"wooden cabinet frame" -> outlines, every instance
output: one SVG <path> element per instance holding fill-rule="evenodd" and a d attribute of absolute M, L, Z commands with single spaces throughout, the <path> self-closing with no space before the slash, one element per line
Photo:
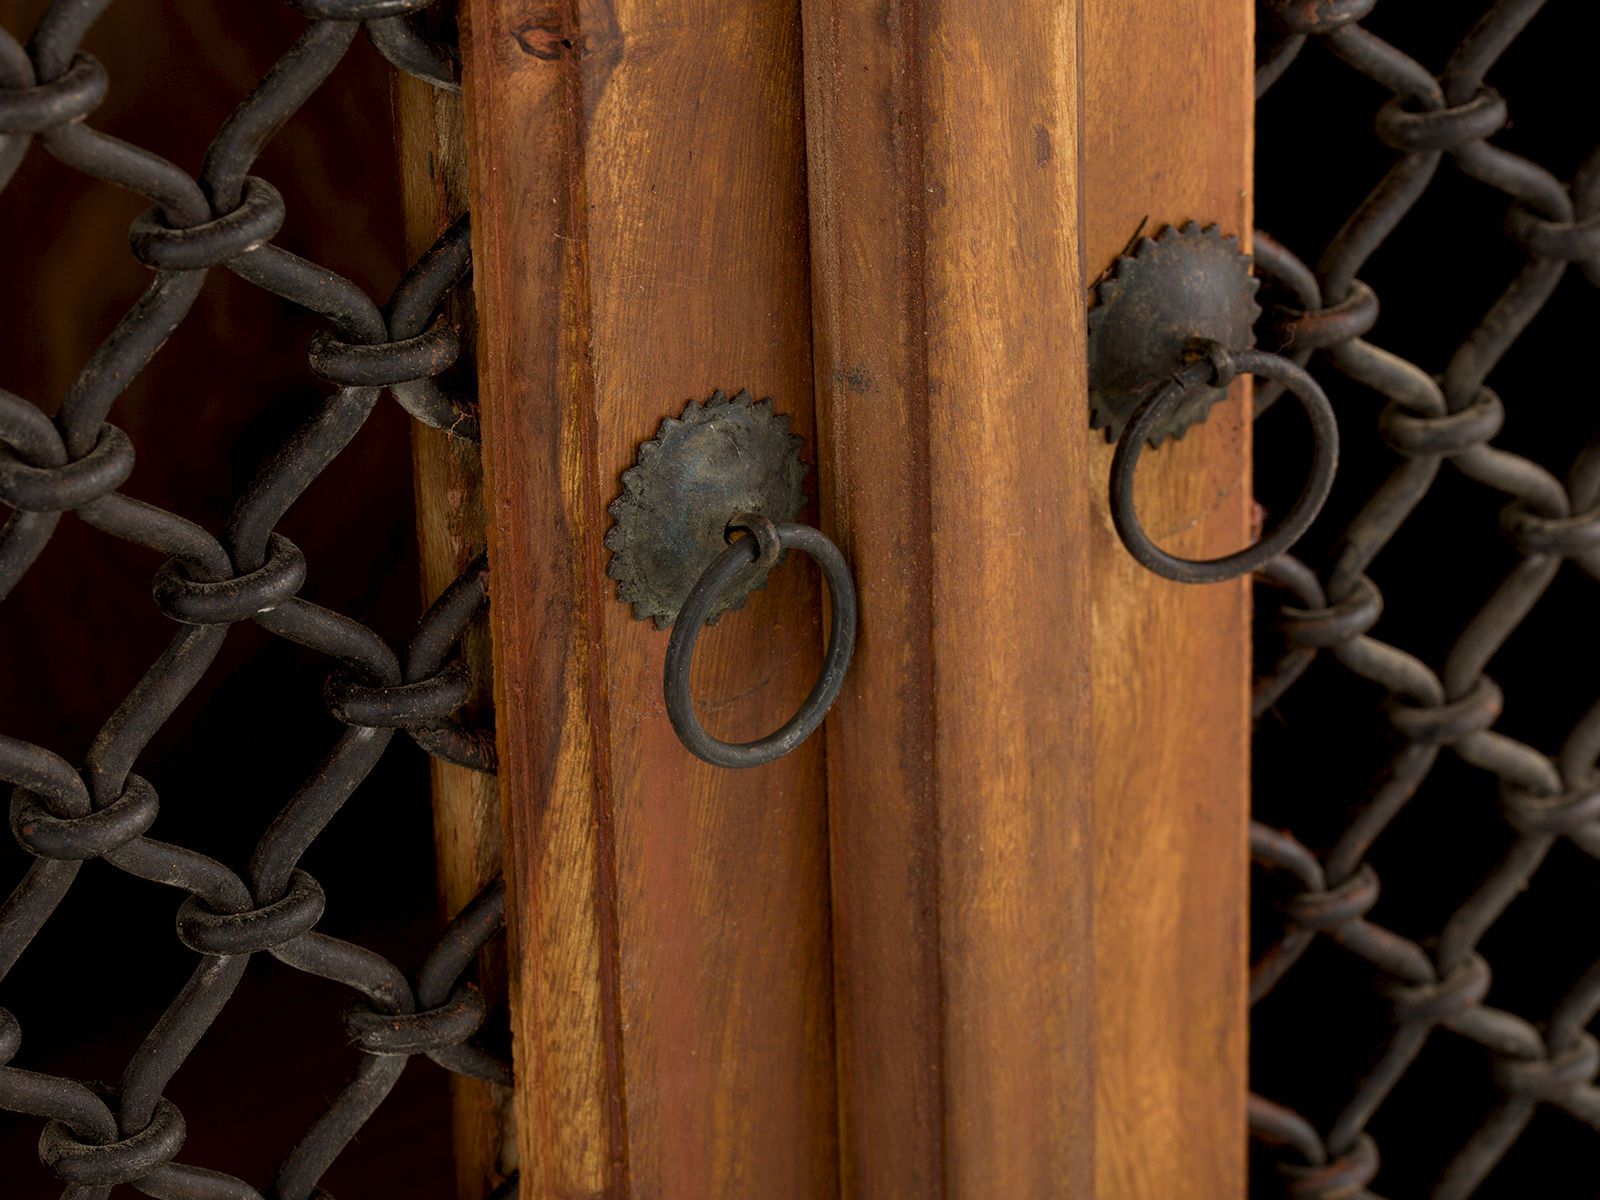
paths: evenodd
<path fill-rule="evenodd" d="M 505 859 L 510 892 L 518 1156 L 524 1197 L 1070 1197 L 1232 1200 L 1243 1196 L 1248 632 L 1245 582 L 1190 588 L 1144 573 L 1116 542 L 1104 498 L 1111 450 L 1086 422 L 1084 316 L 1088 286 L 1138 230 L 1197 218 L 1248 237 L 1253 4 L 1243 0 L 462 0 L 465 139 L 412 115 L 411 170 L 431 137 L 429 180 L 470 181 Z M 634 620 L 605 575 L 607 508 L 638 445 L 688 400 L 742 387 L 774 398 L 808 440 L 818 523 L 850 557 L 861 597 L 860 649 L 825 736 L 766 768 L 733 773 L 694 761 L 675 741 L 660 700 L 665 634 Z M 780 724 L 815 676 L 825 627 L 815 572 L 792 563 L 704 641 L 695 683 L 704 715 L 718 734 L 748 738 Z M 1186 554 L 1220 554 L 1250 539 L 1248 420 L 1236 402 L 1145 465 L 1140 511 L 1155 534 Z"/>

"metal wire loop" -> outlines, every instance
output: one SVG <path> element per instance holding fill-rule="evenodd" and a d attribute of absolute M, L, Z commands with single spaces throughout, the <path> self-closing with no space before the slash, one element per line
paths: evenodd
<path fill-rule="evenodd" d="M 8 87 L 0 90 L 0 134 L 43 133 L 85 118 L 103 101 L 108 89 L 108 78 L 102 65 L 91 55 L 79 51 L 65 72 L 50 82 L 31 87 Z"/>
<path fill-rule="evenodd" d="M 442 321 L 415 337 L 368 345 L 346 343 L 325 329 L 314 335 L 308 347 L 308 363 L 313 373 L 330 382 L 351 387 L 390 387 L 439 374 L 455 363 L 460 354 L 460 339 L 455 329 Z"/>
<path fill-rule="evenodd" d="M 252 172 L 260 153 L 314 96 L 340 92 L 338 65 L 363 28 L 387 61 L 443 90 L 458 90 L 455 53 L 431 38 L 452 28 L 442 0 L 296 0 L 313 19 L 246 93 L 189 172 L 147 147 L 94 128 L 92 114 L 107 94 L 107 71 L 77 46 L 107 7 L 103 0 L 50 0 L 30 37 L 0 28 L 0 190 L 6 187 L 31 148 L 91 183 L 140 195 L 151 207 L 130 225 L 128 249 L 155 273 L 52 405 L 0 388 L 0 600 L 46 551 L 72 559 L 78 533 L 55 538 L 65 513 L 94 535 L 164 558 L 151 589 L 171 637 L 72 762 L 44 745 L 0 734 L 0 804 L 17 850 L 32 857 L 0 895 L 0 984 L 70 896 L 122 917 L 111 883 L 83 892 L 79 877 L 130 878 L 175 889 L 175 935 L 194 967 L 109 1088 L 29 1063 L 18 1018 L 0 1007 L 0 1127 L 17 1114 L 45 1122 L 37 1157 L 74 1197 L 103 1197 L 126 1184 L 154 1196 L 307 1200 L 376 1110 L 410 1060 L 423 1055 L 450 1072 L 510 1085 L 512 1064 L 499 1054 L 503 960 L 479 960 L 504 926 L 504 885 L 489 882 L 427 952 L 415 983 L 383 954 L 319 929 L 328 896 L 299 862 L 370 774 L 399 730 L 435 755 L 493 772 L 493 723 L 476 708 L 461 645 L 489 596 L 486 561 L 471 562 L 398 647 L 357 617 L 302 599 L 307 557 L 276 528 L 337 458 L 373 454 L 374 444 L 357 440 L 386 387 L 415 419 L 476 441 L 470 363 L 458 364 L 471 254 L 465 214 L 421 253 L 386 300 L 275 240 L 286 223 L 283 191 Z M 281 386 L 264 451 L 212 527 L 140 497 L 133 445 L 160 435 L 118 415 L 155 354 L 187 324 L 195 346 L 192 314 L 225 297 L 200 298 L 207 271 L 216 268 L 322 324 L 306 355 L 321 399 Z M 157 837 L 163 799 L 135 769 L 177 711 L 188 730 L 239 624 L 247 623 L 334 663 L 327 699 L 343 729 L 306 781 L 290 789 L 239 870 L 194 848 Z M 220 1170 L 183 1163 L 184 1117 L 163 1095 L 260 955 L 361 994 L 372 1018 L 352 1041 L 367 1056 L 296 1136 L 269 1190 Z M 39 288 L 56 258 L 68 267 L 96 251 L 69 226 L 39 245 Z M 98 660 L 94 638 L 121 639 L 123 604 L 113 599 L 107 619 L 55 667 L 70 673 Z M 244 376 L 256 370 L 250 346 L 230 346 L 231 315 L 208 326 Z M 376 868 L 329 862 L 344 890 L 389 882 Z M 0 1194 L 44 1195 L 48 1185 L 7 1165 Z M 46 698 L 59 680 L 46 672 L 5 682 Z M 316 1020 L 287 995 L 294 1046 Z M 352 212 L 381 211 L 387 186 L 376 180 Z M 305 142 L 275 169 L 321 161 Z M 137 103 L 119 113 L 118 133 L 138 135 Z M 206 1096 L 206 1109 L 225 1109 L 243 1084 Z M 341 103 L 358 113 L 376 92 L 351 91 Z M 14 218 L 66 193 L 41 190 Z M 202 387 L 227 392 L 222 375 L 202 374 Z M 159 971 L 135 990 L 166 990 Z M 167 86 L 146 63 L 145 84 Z M 487 1016 L 497 1031 L 475 1040 Z M 278 26 L 261 16 L 244 29 Z M 92 943 L 70 951 L 94 959 Z"/>
<path fill-rule="evenodd" d="M 1338 463 L 1338 430 L 1333 411 L 1322 389 L 1304 370 L 1286 358 L 1256 350 L 1229 351 L 1212 342 L 1196 348 L 1205 355 L 1190 362 L 1140 404 L 1127 424 L 1115 450 L 1110 477 L 1110 507 L 1114 526 L 1130 554 L 1150 571 L 1185 584 L 1220 582 L 1250 573 L 1293 546 L 1316 519 L 1330 491 Z M 1250 374 L 1276 381 L 1299 401 L 1310 422 L 1313 435 L 1313 461 L 1304 486 L 1290 510 L 1251 547 L 1214 559 L 1188 559 L 1160 549 L 1143 529 L 1134 505 L 1134 476 L 1144 446 L 1155 427 L 1198 384 L 1224 385 L 1234 374 Z"/>
<path fill-rule="evenodd" d="M 185 945 L 201 954 L 231 955 L 268 951 L 300 937 L 316 926 L 326 909 L 326 896 L 320 884 L 306 872 L 296 869 L 291 872 L 288 889 L 281 897 L 257 908 L 237 913 L 218 913 L 193 893 L 180 906 L 176 920 L 177 935 Z"/>
<path fill-rule="evenodd" d="M 366 1053 L 379 1056 L 406 1055 L 447 1049 L 462 1045 L 482 1028 L 487 1012 L 487 1005 L 480 991 L 470 985 L 462 985 L 445 1004 L 421 1012 L 405 1013 L 378 1012 L 369 1005 L 355 1005 L 344 1014 L 345 1028 L 355 1046 Z"/>
<path fill-rule="evenodd" d="M 59 512 L 83 507 L 120 487 L 132 473 L 134 465 L 134 448 L 126 433 L 112 425 L 104 423 L 92 448 L 81 457 L 52 466 L 34 466 L 0 446 L 0 503 L 21 512 Z"/>
<path fill-rule="evenodd" d="M 696 756 L 717 766 L 740 768 L 765 765 L 791 752 L 817 729 L 839 693 L 854 651 L 857 619 L 856 593 L 849 568 L 837 546 L 816 528 L 794 523 L 773 523 L 755 514 L 740 514 L 729 526 L 748 530 L 752 534 L 733 543 L 714 560 L 691 589 L 675 620 L 666 655 L 663 685 L 668 716 L 682 743 Z M 809 555 L 820 566 L 832 598 L 829 645 L 821 674 L 800 709 L 777 731 L 749 743 L 729 743 L 709 735 L 695 713 L 690 683 L 692 661 L 697 639 L 715 602 L 740 575 L 775 549 L 797 549 Z"/>
<path fill-rule="evenodd" d="M 44 859 L 82 861 L 106 854 L 143 835 L 154 822 L 159 812 L 159 799 L 153 787 L 138 775 L 130 774 L 120 795 L 104 807 L 80 816 L 57 816 L 36 796 L 24 789 L 14 791 L 11 806 L 11 829 L 18 843 L 31 854 Z"/>
<path fill-rule="evenodd" d="M 1587 375 L 1581 278 L 1600 285 L 1600 155 L 1592 123 L 1537 130 L 1540 114 L 1592 110 L 1593 80 L 1549 54 L 1566 43 L 1592 48 L 1583 7 L 1517 0 L 1439 7 L 1382 5 L 1382 24 L 1362 25 L 1370 0 L 1266 0 L 1276 28 L 1257 59 L 1261 175 L 1296 175 L 1261 212 L 1305 232 L 1326 224 L 1327 241 L 1254 238 L 1256 264 L 1279 295 L 1262 343 L 1351 390 L 1344 436 L 1356 438 L 1336 520 L 1324 515 L 1315 565 L 1283 555 L 1265 566 L 1259 580 L 1293 599 L 1257 605 L 1258 632 L 1284 648 L 1254 685 L 1256 805 L 1250 850 L 1268 888 L 1294 887 L 1298 896 L 1252 916 L 1252 1058 L 1272 1067 L 1248 1102 L 1261 1194 L 1282 1200 L 1415 1195 L 1445 1200 L 1549 1194 L 1588 1161 L 1568 1130 L 1600 1130 L 1599 966 L 1562 904 L 1592 882 L 1600 850 L 1600 704 L 1572 649 L 1592 644 L 1593 577 L 1600 576 L 1600 448 L 1592 410 L 1553 400 Z M 1374 87 L 1388 94 L 1365 150 L 1306 126 L 1306 109 L 1368 111 Z M 1326 192 L 1379 145 L 1394 150 L 1343 203 L 1302 206 L 1298 196 Z M 1509 108 L 1489 76 L 1518 55 L 1527 68 L 1506 74 L 1522 127 L 1502 142 Z M 1416 272 L 1408 253 L 1426 243 L 1484 249 Z M 1568 179 L 1524 154 L 1589 146 Z M 1374 989 L 1389 1002 L 1388 1021 L 1372 1020 L 1357 997 Z M 1290 66 L 1316 40 L 1316 67 Z M 1491 215 L 1509 201 L 1501 245 Z M 1506 696 L 1485 670 L 1507 665 Z M 1367 273 L 1385 284 L 1357 303 Z M 1388 592 L 1399 620 L 1379 619 Z M 1257 437 L 1258 461 L 1276 441 Z"/>
<path fill-rule="evenodd" d="M 130 249 L 136 258 L 155 270 L 201 270 L 217 266 L 248 253 L 269 241 L 279 232 L 286 217 L 285 201 L 277 188 L 263 178 L 245 177 L 242 200 L 235 208 L 206 222 L 184 228 L 171 228 L 162 222 L 159 206 L 152 206 L 134 220 L 129 231 Z"/>
<path fill-rule="evenodd" d="M 82 1141 L 64 1121 L 54 1119 L 43 1128 L 39 1144 L 40 1161 L 61 1180 L 81 1188 L 114 1186 L 139 1180 L 173 1159 L 186 1139 L 186 1126 L 180 1111 L 165 1098 L 157 1098 L 152 1119 L 143 1129 L 114 1143 L 98 1144 Z"/>

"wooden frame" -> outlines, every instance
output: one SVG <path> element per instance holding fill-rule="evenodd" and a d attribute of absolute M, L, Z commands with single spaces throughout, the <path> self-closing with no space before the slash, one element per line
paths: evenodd
<path fill-rule="evenodd" d="M 1103 1200 L 1245 1196 L 1250 601 L 1248 579 L 1203 587 L 1170 582 L 1145 571 L 1124 551 L 1111 526 L 1105 490 L 1112 448 L 1094 434 L 1089 478 L 1093 641 L 1095 1044 L 1098 1063 L 1096 1192 Z M 1254 4 L 1249 0 L 1083 0 L 1083 205 L 1086 285 L 1109 265 L 1135 234 L 1198 219 L 1249 240 L 1253 121 Z M 1169 549 L 1193 557 L 1215 557 L 1253 540 L 1247 383 L 1202 425 L 1145 458 L 1136 499 L 1148 530 Z"/>
<path fill-rule="evenodd" d="M 503 803 L 523 1196 L 1240 1198 L 1243 1194 L 1248 598 L 1244 584 L 1184 588 L 1142 572 L 1116 542 L 1104 501 L 1110 450 L 1086 423 L 1083 310 L 1088 286 L 1139 228 L 1196 219 L 1249 230 L 1252 6 L 1243 0 L 803 0 L 760 6 L 737 0 L 463 0 L 462 19 Z M 692 761 L 672 737 L 659 698 L 664 635 L 634 621 L 605 576 L 606 507 L 638 445 L 689 399 L 742 386 L 773 397 L 815 448 L 817 520 L 853 561 L 863 612 L 859 653 L 826 735 L 777 765 L 735 774 Z M 771 587 L 707 638 L 695 686 L 716 733 L 748 737 L 776 726 L 804 693 L 821 657 L 821 600 L 810 568 L 785 566 Z M 1231 550 L 1250 538 L 1248 424 L 1237 402 L 1142 467 L 1141 511 L 1156 534 L 1191 555 Z M 483 1174 L 482 1100 L 464 1103 L 463 1133 Z M 423 471 L 451 471 L 420 446 Z"/>
<path fill-rule="evenodd" d="M 422 253 L 466 211 L 468 201 L 463 108 L 459 97 L 405 74 L 397 74 L 394 85 L 409 262 Z M 412 428 L 414 475 L 424 602 L 431 604 L 474 558 L 487 549 L 482 467 L 477 447 L 415 421 Z M 504 857 L 498 780 L 494 777 L 430 756 L 442 910 L 454 915 L 500 873 Z M 513 1102 L 506 1089 L 462 1076 L 452 1076 L 458 1195 L 478 1200 L 515 1169 Z M 472 705 L 486 708 L 493 660 L 486 620 L 479 618 L 468 631 L 463 646 L 476 683 Z M 456 319 L 471 320 L 470 305 L 457 303 Z M 484 975 L 497 979 L 502 963 L 496 963 Z M 505 998 L 491 989 L 493 1000 Z"/>
<path fill-rule="evenodd" d="M 888 6 L 832 0 L 804 4 L 817 372 L 826 526 L 856 563 L 863 620 L 854 673 L 829 725 L 829 775 L 844 1194 L 863 1197 L 1088 1195 L 1093 1168 L 1089 893 L 1089 646 L 1086 440 L 1062 425 L 1085 405 L 1078 197 L 1077 5 L 1056 0 Z M 995 54 L 995 44 L 1029 46 L 1029 54 Z"/>
<path fill-rule="evenodd" d="M 663 419 L 719 387 L 776 396 L 810 439 L 811 385 L 798 29 L 792 10 L 738 0 L 673 0 L 573 7 L 469 0 L 462 6 L 483 419 L 491 508 L 492 613 L 514 955 L 514 1033 L 519 1054 L 522 1176 L 527 1195 L 808 1196 L 831 1192 L 836 1174 L 824 798 L 820 741 L 755 774 L 719 771 L 684 754 L 664 715 L 660 679 L 666 638 L 616 600 L 602 542 L 620 475 Z M 815 577 L 785 570 L 740 613 L 702 641 L 696 688 L 723 735 L 748 738 L 778 725 L 804 694 L 820 663 L 820 610 Z"/>

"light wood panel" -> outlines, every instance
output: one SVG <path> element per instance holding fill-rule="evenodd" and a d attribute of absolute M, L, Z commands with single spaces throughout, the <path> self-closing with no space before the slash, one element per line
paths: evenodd
<path fill-rule="evenodd" d="M 460 99 L 408 76 L 396 75 L 394 95 L 408 262 L 425 252 L 467 207 L 464 117 Z M 412 440 L 417 522 L 424 604 L 431 604 L 485 547 L 486 534 L 480 447 L 413 421 Z M 454 916 L 503 870 L 499 793 L 495 777 L 430 757 L 440 894 L 444 914 Z M 458 1197 L 468 1200 L 486 1196 L 515 1167 L 514 1108 L 509 1090 L 462 1076 L 452 1076 Z M 475 692 L 468 704 L 484 718 L 489 705 L 492 665 L 487 620 L 480 616 L 464 638 L 464 655 L 472 670 Z M 462 338 L 471 346 L 472 306 L 464 298 L 455 302 L 453 316 L 466 327 Z M 483 973 L 485 982 L 502 974 L 493 968 Z"/>
<path fill-rule="evenodd" d="M 467 0 L 462 6 L 482 402 L 489 480 L 497 709 L 511 886 L 514 1003 L 524 1197 L 793 1197 L 834 1195 L 837 1165 L 821 740 L 777 764 L 738 774 L 699 764 L 676 742 L 661 701 L 665 636 L 616 600 L 602 543 L 619 476 L 662 420 L 718 387 L 772 396 L 811 435 L 811 361 L 798 10 L 789 4 L 722 0 L 576 0 L 570 4 Z M 775 728 L 802 699 L 818 669 L 823 629 L 816 577 L 805 564 L 791 561 L 749 605 L 702 638 L 695 690 L 712 732 L 741 740 Z"/>
<path fill-rule="evenodd" d="M 1112 448 L 1075 419 L 1067 429 L 1088 446 L 1093 652 L 1096 1045 L 1099 1055 L 1097 1192 L 1105 1200 L 1230 1200 L 1244 1196 L 1249 642 L 1247 581 L 1199 587 L 1160 580 L 1129 558 L 1111 526 L 1105 494 Z M 1249 235 L 1254 4 L 1240 0 L 1084 0 L 1083 210 L 1086 283 L 1107 267 L 1143 221 L 1148 232 L 1193 219 Z M 1189 556 L 1209 557 L 1241 547 L 1252 537 L 1248 402 L 1238 395 L 1182 440 L 1143 455 L 1138 510 L 1158 543 Z"/>
<path fill-rule="evenodd" d="M 860 648 L 828 730 L 843 1192 L 848 1197 L 1086 1197 L 1093 1194 L 1093 1056 L 1090 937 L 1089 448 L 1076 431 L 1086 407 L 1079 231 L 1079 5 L 1071 0 L 951 1 L 805 0 L 806 64 L 818 409 L 824 470 L 824 526 L 854 562 L 861 601 Z"/>

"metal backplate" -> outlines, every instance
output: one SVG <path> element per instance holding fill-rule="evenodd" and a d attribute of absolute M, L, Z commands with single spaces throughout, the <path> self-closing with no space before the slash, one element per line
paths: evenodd
<path fill-rule="evenodd" d="M 661 629 L 671 625 L 695 581 L 726 546 L 727 522 L 741 512 L 755 512 L 778 524 L 793 520 L 805 502 L 801 483 L 808 469 L 798 458 L 802 439 L 790 432 L 790 416 L 774 412 L 770 397 L 755 403 L 747 390 L 730 398 L 718 390 L 706 402 L 690 401 L 679 418 L 665 418 L 654 438 L 640 445 L 636 464 L 621 475 L 624 491 L 608 508 L 615 521 L 604 541 L 613 553 L 607 574 L 618 581 L 618 599 L 632 604 L 636 619 L 653 618 Z M 730 609 L 741 607 L 750 592 L 764 586 L 771 567 L 752 566 L 712 609 L 711 622 Z"/>
<path fill-rule="evenodd" d="M 1254 300 L 1258 283 L 1234 236 L 1222 236 L 1217 227 L 1189 222 L 1180 228 L 1166 227 L 1153 238 L 1139 238 L 1096 285 L 1094 303 L 1089 312 L 1088 365 L 1092 428 L 1105 428 L 1108 442 L 1117 440 L 1134 409 L 1184 361 L 1187 344 L 1194 339 L 1208 339 L 1234 350 L 1253 346 L 1253 327 L 1260 311 Z M 1158 445 L 1168 437 L 1180 437 L 1192 425 L 1205 419 L 1211 406 L 1226 394 L 1219 389 L 1198 385 L 1151 434 L 1150 445 Z"/>

